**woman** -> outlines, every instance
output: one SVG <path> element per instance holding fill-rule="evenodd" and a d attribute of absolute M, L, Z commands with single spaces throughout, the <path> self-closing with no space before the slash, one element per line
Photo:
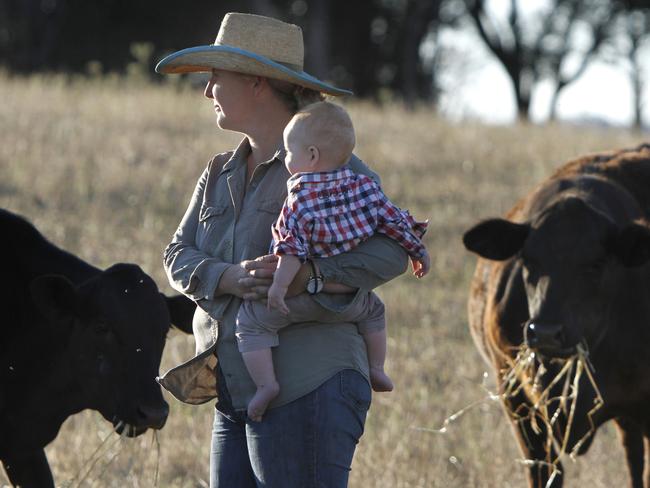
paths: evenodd
<path fill-rule="evenodd" d="M 214 156 L 201 176 L 184 217 L 164 255 L 164 265 L 172 286 L 198 303 L 193 325 L 196 342 L 196 357 L 166 373 L 159 382 L 183 402 L 197 404 L 218 398 L 212 436 L 210 486 L 215 487 L 346 487 L 355 446 L 361 436 L 370 399 L 367 356 L 363 341 L 353 323 L 320 324 L 316 321 L 292 325 L 281 332 L 280 346 L 274 349 L 274 363 L 281 390 L 260 423 L 246 418 L 246 405 L 256 390 L 236 346 L 235 318 L 242 299 L 265 298 L 275 269 L 276 258 L 267 255 L 271 238 L 270 228 L 286 196 L 286 184 L 289 174 L 283 164 L 282 130 L 300 105 L 320 99 L 322 93 L 336 96 L 350 94 L 302 72 L 303 46 L 301 28 L 266 17 L 235 13 L 225 15 L 214 45 L 185 49 L 163 59 L 155 69 L 160 73 L 212 72 L 204 94 L 213 103 L 219 128 L 243 133 L 244 137 L 236 150 Z M 292 293 L 309 292 L 323 307 L 340 312 L 359 295 L 404 272 L 407 263 L 406 254 L 393 240 L 376 235 L 351 252 L 305 264 L 292 284 Z M 362 162 L 353 156 L 349 164 L 353 170 L 374 176 Z"/>

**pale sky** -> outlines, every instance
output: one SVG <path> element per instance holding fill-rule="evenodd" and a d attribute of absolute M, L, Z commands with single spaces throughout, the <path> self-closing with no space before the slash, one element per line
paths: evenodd
<path fill-rule="evenodd" d="M 463 59 L 443 77 L 442 83 L 446 90 L 440 102 L 440 110 L 452 119 L 473 118 L 495 123 L 509 123 L 515 120 L 516 111 L 512 85 L 501 66 L 480 42 L 475 35 L 448 29 L 441 33 L 440 42 L 454 48 L 454 60 Z M 602 62 L 594 62 L 580 79 L 563 90 L 559 98 L 558 115 L 560 119 L 574 119 L 603 120 L 615 125 L 629 125 L 633 119 L 632 89 L 624 68 L 615 68 Z M 542 84 L 534 90 L 531 113 L 534 121 L 543 121 L 547 119 L 552 86 Z M 491 0 L 488 7 L 502 15 L 507 12 L 509 0 Z M 537 9 L 546 4 L 545 0 L 526 0 L 526 8 Z M 645 118 L 646 125 L 650 124 L 650 108 L 646 103 Z M 645 99 L 650 101 L 650 85 L 645 90 Z M 650 80 L 650 65 L 645 67 L 648 74 L 646 79 Z"/>

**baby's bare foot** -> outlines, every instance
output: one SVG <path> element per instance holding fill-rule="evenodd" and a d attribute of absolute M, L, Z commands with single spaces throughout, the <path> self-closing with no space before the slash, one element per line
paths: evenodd
<path fill-rule="evenodd" d="M 377 392 L 385 392 L 392 391 L 394 387 L 393 383 L 389 376 L 380 368 L 370 367 L 370 378 L 372 389 Z"/>
<path fill-rule="evenodd" d="M 257 391 L 251 400 L 248 405 L 247 412 L 249 418 L 254 421 L 258 422 L 262 421 L 262 417 L 268 406 L 268 405 L 279 393 L 279 383 L 275 382 L 271 384 L 258 386 Z"/>

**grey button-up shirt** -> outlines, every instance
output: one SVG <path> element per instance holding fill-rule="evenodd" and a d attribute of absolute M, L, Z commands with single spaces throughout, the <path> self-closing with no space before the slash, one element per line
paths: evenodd
<path fill-rule="evenodd" d="M 188 208 L 171 242 L 164 252 L 164 267 L 172 286 L 198 303 L 193 323 L 196 346 L 195 357 L 170 370 L 159 379 L 160 383 L 181 401 L 194 404 L 205 403 L 216 396 L 216 362 L 218 358 L 235 409 L 244 409 L 255 391 L 255 386 L 248 374 L 236 344 L 235 322 L 241 299 L 231 295 L 213 296 L 222 274 L 231 264 L 268 254 L 271 241 L 271 225 L 278 216 L 287 193 L 286 182 L 290 176 L 283 163 L 284 151 L 278 151 L 273 159 L 257 166 L 246 183 L 246 158 L 251 148 L 245 138 L 235 151 L 217 155 L 209 163 L 198 182 Z M 279 332 L 280 345 L 273 349 L 274 364 L 281 391 L 269 407 L 283 405 L 312 391 L 334 374 L 344 369 L 355 369 L 368 377 L 368 367 L 365 346 L 353 323 L 320 324 L 315 316 L 314 322 L 293 324 Z M 373 288 L 404 272 L 408 258 L 399 244 L 384 236 L 374 236 L 350 252 L 317 261 L 326 281 L 343 283 L 358 289 L 357 295 Z M 355 295 L 318 294 L 316 298 L 325 308 L 335 311 L 343 310 L 354 300 Z M 359 159 L 353 156 L 349 164 L 352 170 L 378 179 Z"/>

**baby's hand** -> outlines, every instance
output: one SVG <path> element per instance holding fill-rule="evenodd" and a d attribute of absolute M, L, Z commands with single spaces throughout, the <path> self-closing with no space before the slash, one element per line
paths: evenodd
<path fill-rule="evenodd" d="M 430 268 L 430 259 L 429 255 L 425 250 L 425 255 L 419 259 L 412 258 L 413 274 L 419 278 L 421 278 L 429 272 Z"/>
<path fill-rule="evenodd" d="M 273 308 L 277 310 L 284 315 L 289 315 L 289 310 L 284 300 L 287 292 L 287 287 L 283 287 L 278 285 L 274 282 L 269 289 L 268 294 L 268 309 Z"/>

